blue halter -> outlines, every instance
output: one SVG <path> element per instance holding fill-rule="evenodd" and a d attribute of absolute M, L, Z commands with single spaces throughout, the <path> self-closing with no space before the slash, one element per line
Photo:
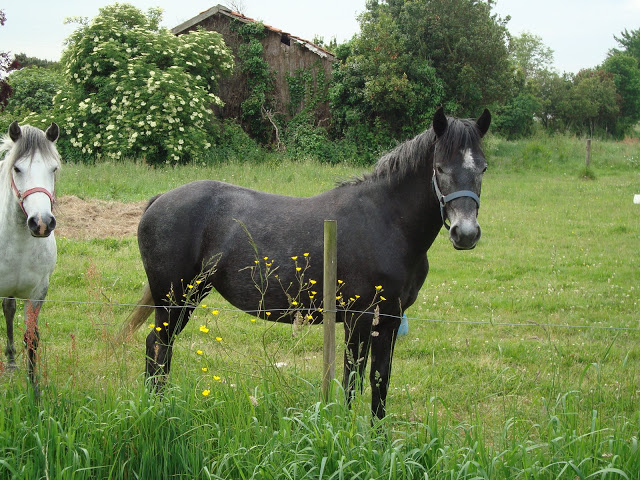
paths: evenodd
<path fill-rule="evenodd" d="M 449 230 L 451 226 L 446 223 L 447 217 L 445 209 L 447 203 L 457 198 L 466 197 L 472 198 L 476 202 L 478 210 L 480 206 L 480 199 L 475 193 L 469 190 L 461 190 L 447 195 L 443 195 L 438 185 L 437 181 L 435 168 L 434 168 L 432 180 L 434 190 L 440 206 L 441 216 L 444 225 L 447 230 Z"/>

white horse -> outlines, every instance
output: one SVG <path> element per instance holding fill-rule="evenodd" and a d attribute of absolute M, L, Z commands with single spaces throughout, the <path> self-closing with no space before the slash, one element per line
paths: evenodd
<path fill-rule="evenodd" d="M 56 243 L 53 233 L 56 224 L 53 209 L 56 173 L 60 167 L 60 158 L 55 146 L 59 133 L 59 127 L 53 122 L 45 132 L 30 126 L 21 127 L 14 121 L 0 145 L 0 233 L 0 295 L 7 327 L 7 340 L 6 352 L 9 370 L 16 369 L 13 335 L 13 322 L 16 309 L 16 300 L 24 299 L 25 321 L 25 333 L 24 337 L 28 361 L 28 375 L 32 384 L 37 387 L 35 374 L 36 352 L 39 337 L 37 326 L 38 315 L 48 290 L 50 276 L 56 264 Z"/>

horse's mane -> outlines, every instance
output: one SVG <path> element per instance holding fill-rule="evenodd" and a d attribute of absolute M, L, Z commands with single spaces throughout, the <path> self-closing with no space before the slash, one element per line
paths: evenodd
<path fill-rule="evenodd" d="M 53 142 L 49 141 L 43 131 L 29 125 L 25 125 L 20 127 L 22 134 L 18 142 L 13 142 L 9 135 L 5 134 L 0 145 L 0 164 L 5 172 L 10 170 L 18 159 L 28 156 L 32 158 L 36 151 L 42 151 L 46 156 L 54 159 L 60 165 L 60 157 L 55 147 Z"/>
<path fill-rule="evenodd" d="M 480 143 L 482 135 L 474 119 L 460 119 L 448 117 L 449 126 L 442 137 L 437 138 L 432 128 L 399 145 L 379 159 L 372 171 L 361 176 L 341 182 L 340 185 L 354 185 L 362 183 L 373 182 L 382 179 L 401 179 L 418 172 L 426 167 L 432 168 L 434 150 L 436 146 L 445 158 L 449 158 L 453 151 L 457 149 L 476 147 Z"/>

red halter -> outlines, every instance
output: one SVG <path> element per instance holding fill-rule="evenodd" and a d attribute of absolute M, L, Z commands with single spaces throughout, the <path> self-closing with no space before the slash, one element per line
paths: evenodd
<path fill-rule="evenodd" d="M 43 193 L 47 195 L 51 203 L 52 209 L 55 202 L 55 191 L 53 194 L 46 189 L 42 187 L 36 187 L 29 189 L 22 193 L 18 189 L 16 185 L 12 174 L 11 177 L 11 182 L 12 188 L 18 199 L 21 208 L 26 217 L 29 217 L 24 207 L 24 202 L 29 195 L 36 193 Z"/>

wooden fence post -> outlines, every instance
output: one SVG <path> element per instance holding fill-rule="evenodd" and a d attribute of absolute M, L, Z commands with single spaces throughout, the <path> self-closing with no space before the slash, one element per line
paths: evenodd
<path fill-rule="evenodd" d="M 590 166 L 591 156 L 591 139 L 587 139 L 586 142 L 586 166 L 587 170 Z"/>
<path fill-rule="evenodd" d="M 336 350 L 335 335 L 336 313 L 337 266 L 337 224 L 335 220 L 325 220 L 324 225 L 324 264 L 323 287 L 323 323 L 324 333 L 323 356 L 323 371 L 322 394 L 324 401 L 328 401 L 332 382 L 335 377 L 335 366 Z"/>

